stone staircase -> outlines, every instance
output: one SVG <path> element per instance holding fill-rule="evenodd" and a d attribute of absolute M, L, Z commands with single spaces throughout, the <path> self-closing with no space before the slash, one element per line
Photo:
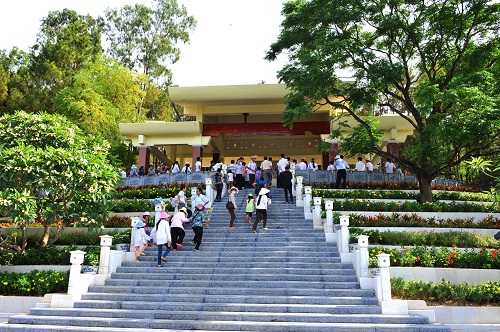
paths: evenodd
<path fill-rule="evenodd" d="M 187 229 L 184 248 L 167 256 L 168 262 L 161 268 L 156 267 L 156 248 L 147 249 L 147 256 L 140 257 L 140 262 L 124 262 L 103 286 L 93 286 L 71 309 L 47 308 L 33 308 L 29 315 L 12 316 L 7 324 L 0 324 L 0 331 L 148 331 L 152 330 L 167 331 L 352 331 L 450 331 L 442 325 L 429 325 L 425 316 L 382 315 L 373 291 L 360 289 L 352 265 L 341 263 L 335 246 L 326 243 L 323 231 L 313 229 L 311 221 L 304 220 L 303 209 L 291 204 L 284 204 L 283 190 L 272 188 L 273 203 L 269 206 L 268 231 L 258 228 L 258 234 L 251 233 L 251 227 L 244 219 L 244 198 L 250 189 L 242 190 L 237 196 L 240 209 L 236 211 L 236 230 L 228 230 L 229 215 L 225 207 L 225 201 L 215 204 L 210 226 L 205 229 L 200 252 L 194 252 L 189 244 L 192 237 L 192 231 Z"/>

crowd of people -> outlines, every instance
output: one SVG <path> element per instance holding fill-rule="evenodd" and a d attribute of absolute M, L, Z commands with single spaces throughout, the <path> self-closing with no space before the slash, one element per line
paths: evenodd
<path fill-rule="evenodd" d="M 230 187 L 234 186 L 240 190 L 245 187 L 247 188 L 252 186 L 265 184 L 267 189 L 271 186 L 272 180 L 275 176 L 277 183 L 277 187 L 287 189 L 291 197 L 291 185 L 289 186 L 289 175 L 283 176 L 287 167 L 289 171 L 294 170 L 305 171 L 303 170 L 316 171 L 320 168 L 313 157 L 309 162 L 303 157 L 300 162 L 282 153 L 280 158 L 276 164 L 273 163 L 272 157 L 263 156 L 263 161 L 258 165 L 256 161 L 257 155 L 251 156 L 248 164 L 242 156 L 236 160 L 231 160 L 229 164 L 224 164 L 219 160 L 215 161 L 211 161 L 210 166 L 203 170 L 201 158 L 197 156 L 196 163 L 192 169 L 190 162 L 186 162 L 182 168 L 177 160 L 169 167 L 163 164 L 155 169 L 153 165 L 149 165 L 148 171 L 142 165 L 138 170 L 136 165 L 132 165 L 128 176 L 123 169 L 121 173 L 122 178 L 145 176 L 153 176 L 159 174 L 167 174 L 200 172 L 204 170 L 214 172 L 216 172 L 211 175 L 214 179 L 217 195 L 214 201 L 220 201 L 221 197 L 222 186 L 224 182 Z M 344 160 L 344 156 L 339 154 L 329 164 L 326 168 L 326 171 L 337 172 L 335 188 L 345 188 L 346 184 L 346 174 L 348 170 L 358 172 L 371 172 L 382 167 L 375 165 L 367 158 L 364 163 L 362 157 L 358 157 L 356 163 L 353 168 Z M 395 165 L 391 159 L 387 159 L 383 167 L 383 171 L 389 174 L 396 173 L 403 174 L 402 170 Z"/>
<path fill-rule="evenodd" d="M 256 162 L 257 156 L 251 156 L 248 165 L 242 157 L 232 161 L 228 166 L 219 161 L 212 162 L 208 170 L 215 172 L 210 175 L 214 179 L 215 197 L 214 202 L 221 202 L 223 184 L 225 180 L 230 188 L 226 207 L 229 213 L 229 230 L 235 230 L 236 211 L 238 207 L 236 196 L 242 188 L 254 186 L 256 195 L 249 193 L 245 198 L 245 221 L 251 225 L 252 233 L 257 233 L 257 226 L 262 222 L 262 230 L 267 230 L 267 210 L 271 200 L 269 193 L 273 177 L 277 178 L 277 188 L 283 188 L 285 196 L 285 204 L 294 203 L 292 188 L 293 175 L 290 169 L 315 171 L 319 168 L 313 157 L 309 163 L 304 157 L 300 163 L 282 153 L 280 159 L 274 167 L 271 157 L 264 156 L 259 166 Z M 167 212 L 161 212 L 160 217 L 151 230 L 148 229 L 149 213 L 145 212 L 141 221 L 137 223 L 132 242 L 135 249 L 135 261 L 138 256 L 145 255 L 144 251 L 148 245 L 156 245 L 158 249 L 157 263 L 160 268 L 169 253 L 183 248 L 183 242 L 186 235 L 184 223 L 190 222 L 194 234 L 191 243 L 194 247 L 194 251 L 199 251 L 203 236 L 203 227 L 210 224 L 210 215 L 205 210 L 210 201 L 206 196 L 202 194 L 201 188 L 197 188 L 195 194 L 189 199 L 186 194 L 187 187 L 183 185 L 171 201 L 176 210 L 171 218 Z M 344 159 L 343 155 L 337 155 L 334 161 L 330 161 L 326 171 L 337 172 L 335 188 L 346 188 L 346 174 L 348 170 L 359 172 L 373 172 L 374 166 L 370 160 L 358 157 L 356 163 L 352 169 Z M 389 158 L 384 166 L 385 173 L 401 172 Z M 181 170 L 175 161 L 170 169 L 185 172 L 192 172 L 188 161 Z M 194 171 L 202 171 L 201 162 L 199 157 Z M 188 200 L 191 200 L 194 212 L 187 208 Z M 137 171 L 134 164 L 130 171 Z M 146 174 L 155 174 L 153 169 Z M 252 222 L 253 213 L 256 219 Z"/>

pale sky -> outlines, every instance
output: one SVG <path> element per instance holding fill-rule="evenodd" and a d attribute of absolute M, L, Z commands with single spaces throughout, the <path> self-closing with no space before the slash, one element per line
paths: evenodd
<path fill-rule="evenodd" d="M 195 31 L 191 33 L 190 45 L 180 45 L 181 51 L 180 61 L 170 67 L 173 72 L 173 83 L 182 86 L 228 85 L 267 83 L 277 83 L 276 72 L 284 66 L 286 59 L 282 57 L 271 63 L 263 59 L 265 53 L 276 39 L 279 32 L 279 26 L 283 18 L 280 14 L 283 0 L 178 0 L 179 4 L 184 4 L 189 14 L 195 17 L 198 23 Z M 83 15 L 102 16 L 106 8 L 117 8 L 127 4 L 141 3 L 150 5 L 152 1 L 146 0 L 12 0 L 2 2 L 0 14 L 0 48 L 9 51 L 15 46 L 26 51 L 35 43 L 41 19 L 51 11 L 67 8 L 74 10 Z"/>

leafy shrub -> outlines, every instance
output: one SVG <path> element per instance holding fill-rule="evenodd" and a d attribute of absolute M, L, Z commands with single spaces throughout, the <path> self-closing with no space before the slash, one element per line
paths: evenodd
<path fill-rule="evenodd" d="M 131 230 L 122 231 L 116 230 L 107 234 L 113 237 L 112 241 L 112 245 L 113 244 L 130 243 L 131 239 Z"/>
<path fill-rule="evenodd" d="M 110 200 L 109 204 L 110 206 L 110 210 L 116 212 L 129 212 L 148 211 L 152 211 L 152 201 L 148 199 L 121 199 L 119 200 Z"/>
<path fill-rule="evenodd" d="M 436 227 L 447 228 L 475 228 L 496 229 L 500 228 L 500 218 L 489 216 L 476 223 L 473 218 L 457 219 L 424 218 L 416 214 L 402 214 L 394 213 L 390 215 L 367 216 L 359 214 L 350 214 L 350 226 L 355 227 L 428 227 L 432 228 Z"/>
<path fill-rule="evenodd" d="M 441 202 L 431 203 L 421 203 L 408 201 L 404 202 L 387 202 L 362 200 L 356 199 L 337 200 L 333 200 L 333 211 L 353 211 L 398 212 L 483 212 L 487 213 L 500 212 L 500 207 L 496 205 L 489 205 L 477 203 L 457 202 L 445 203 Z M 322 208 L 324 211 L 324 200 L 322 203 Z"/>
<path fill-rule="evenodd" d="M 42 271 L 35 270 L 25 273 L 12 273 L 6 272 L 0 273 L 0 295 L 21 296 L 42 296 L 48 293 L 63 293 L 67 292 L 68 286 L 69 272 L 63 271 Z"/>
<path fill-rule="evenodd" d="M 131 218 L 127 217 L 122 217 L 114 216 L 109 218 L 107 218 L 109 219 L 102 224 L 106 228 L 127 228 L 131 226 Z"/>
<path fill-rule="evenodd" d="M 379 232 L 376 240 L 370 239 L 370 243 L 389 245 L 394 245 L 435 246 L 443 246 L 448 247 L 455 246 L 463 248 L 498 248 L 500 243 L 491 236 L 483 236 L 476 233 L 472 233 L 459 231 L 443 232 L 425 231 L 427 232 L 395 232 L 387 231 L 385 232 Z M 362 232 L 366 235 L 369 235 L 369 231 L 365 230 Z"/>
<path fill-rule="evenodd" d="M 59 249 L 54 246 L 50 246 L 43 249 L 39 248 L 29 248 L 22 254 L 0 253 L 0 265 L 6 266 L 9 265 L 70 265 L 70 251 L 76 249 L 71 247 Z"/>
<path fill-rule="evenodd" d="M 99 265 L 100 251 L 100 247 L 98 246 L 88 246 L 81 250 L 87 253 L 85 254 L 84 258 L 83 265 L 93 266 L 97 266 Z"/>
<path fill-rule="evenodd" d="M 100 240 L 99 236 L 103 234 L 95 232 L 89 232 L 77 231 L 79 232 L 74 232 L 62 234 L 60 238 L 56 241 L 55 245 L 100 245 Z"/>
<path fill-rule="evenodd" d="M 440 283 L 435 283 L 413 280 L 406 281 L 401 277 L 391 279 L 392 295 L 399 298 L 414 300 L 424 300 L 429 304 L 480 305 L 490 304 L 497 305 L 500 303 L 500 281 L 490 281 L 480 284 L 470 285 L 466 283 L 460 284 L 451 284 L 447 281 L 442 279 Z"/>
<path fill-rule="evenodd" d="M 353 190 L 335 190 L 313 189 L 312 193 L 313 197 L 333 198 L 360 199 L 403 199 L 420 201 L 420 193 L 414 192 L 409 192 L 402 190 L 361 190 L 357 189 Z M 488 202 L 492 200 L 490 195 L 484 193 L 451 191 L 433 191 L 433 201 L 445 200 L 468 201 Z"/>
<path fill-rule="evenodd" d="M 431 248 L 429 249 L 424 247 L 406 248 L 399 250 L 391 250 L 387 248 L 379 247 L 369 248 L 369 257 L 376 257 L 376 255 L 383 253 L 388 253 L 391 257 L 391 265 L 396 266 L 413 267 L 411 266 L 432 267 L 472 268 L 479 269 L 500 269 L 500 250 L 489 251 L 484 249 L 477 251 L 465 249 L 464 253 L 456 249 L 450 250 L 446 248 Z"/>

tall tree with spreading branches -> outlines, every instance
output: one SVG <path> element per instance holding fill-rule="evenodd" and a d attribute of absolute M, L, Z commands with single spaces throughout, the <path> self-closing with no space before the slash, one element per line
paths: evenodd
<path fill-rule="evenodd" d="M 500 134 L 499 89 L 499 59 L 500 3 L 481 0 L 389 0 L 295 0 L 284 4 L 282 29 L 276 42 L 272 44 L 266 56 L 268 60 L 275 60 L 279 54 L 286 53 L 290 62 L 279 71 L 279 79 L 289 87 L 283 121 L 288 125 L 313 113 L 316 107 L 325 103 L 356 120 L 358 126 L 348 136 L 338 130 L 332 132 L 332 138 L 341 138 L 344 142 L 342 148 L 351 154 L 372 153 L 392 160 L 417 175 L 423 202 L 432 200 L 431 181 L 444 170 L 476 156 L 497 154 Z M 376 108 L 393 112 L 409 123 L 413 129 L 413 134 L 409 136 L 401 153 L 394 155 L 382 148 L 380 134 L 373 119 L 366 115 L 366 110 Z M 347 82 L 340 77 L 339 70 L 348 70 L 353 74 L 354 82 Z"/>

